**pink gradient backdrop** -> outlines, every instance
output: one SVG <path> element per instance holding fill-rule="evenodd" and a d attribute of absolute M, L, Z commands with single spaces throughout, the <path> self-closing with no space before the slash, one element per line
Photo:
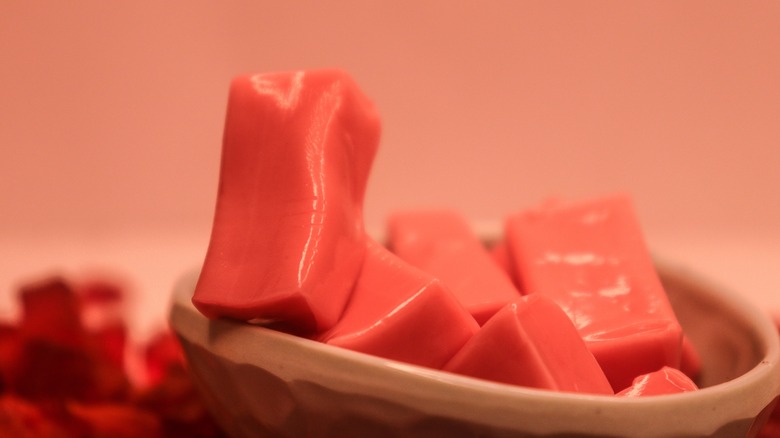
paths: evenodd
<path fill-rule="evenodd" d="M 731 285 L 780 304 L 780 82 L 780 1 L 531 2 L 507 1 L 459 5 L 446 1 L 402 2 L 151 2 L 1 2 L 0 26 L 0 280 L 2 288 L 40 268 L 109 264 L 136 276 L 144 288 L 167 291 L 182 267 L 199 263 L 207 241 L 215 197 L 222 125 L 228 80 L 237 73 L 332 66 L 348 69 L 379 106 L 384 122 L 383 141 L 367 194 L 366 217 L 372 229 L 381 229 L 383 216 L 395 208 L 436 205 L 457 207 L 475 221 L 499 221 L 507 213 L 553 195 L 577 198 L 619 190 L 632 192 L 652 246 Z"/>

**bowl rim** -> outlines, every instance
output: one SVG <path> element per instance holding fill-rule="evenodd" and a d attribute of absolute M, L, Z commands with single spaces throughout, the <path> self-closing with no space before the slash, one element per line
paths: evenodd
<path fill-rule="evenodd" d="M 518 412 L 512 405 L 527 407 L 532 402 L 532 411 L 522 415 L 548 415 L 553 411 L 566 413 L 565 427 L 581 431 L 585 421 L 592 428 L 594 418 L 600 419 L 591 432 L 606 435 L 619 433 L 620 422 L 631 421 L 647 435 L 668 430 L 668 425 L 659 426 L 658 418 L 677 418 L 677 432 L 682 434 L 713 433 L 724 421 L 716 414 L 706 425 L 686 420 L 702 409 L 731 413 L 733 419 L 751 419 L 775 399 L 780 391 L 780 338 L 770 316 L 739 296 L 680 266 L 655 257 L 657 268 L 663 276 L 698 285 L 700 295 L 704 294 L 726 306 L 752 328 L 760 342 L 759 348 L 766 353 L 761 361 L 748 371 L 732 380 L 686 393 L 647 397 L 627 398 L 607 395 L 568 393 L 503 384 L 377 357 L 328 345 L 309 339 L 238 321 L 225 319 L 209 320 L 192 306 L 191 299 L 199 271 L 195 269 L 183 275 L 176 284 L 170 316 L 171 325 L 177 335 L 210 348 L 212 352 L 236 363 L 253 364 L 262 359 L 254 349 L 235 348 L 235 342 L 269 342 L 293 354 L 304 350 L 318 359 L 342 381 L 331 383 L 334 390 L 355 391 L 366 396 L 381 390 L 396 397 L 400 392 L 417 408 L 436 412 L 444 416 L 463 415 L 476 422 L 485 422 L 484 413 L 493 410 L 489 424 L 510 428 L 517 423 Z M 204 331 L 224 333 L 226 338 L 207 344 L 213 340 L 197 339 Z M 482 409 L 462 410 L 476 397 L 486 404 Z M 549 429 L 531 430 L 536 433 L 551 433 Z M 199 335 L 187 324 L 198 325 Z M 388 378 L 384 384 L 371 379 Z M 360 386 L 353 385 L 356 378 L 360 380 Z"/>

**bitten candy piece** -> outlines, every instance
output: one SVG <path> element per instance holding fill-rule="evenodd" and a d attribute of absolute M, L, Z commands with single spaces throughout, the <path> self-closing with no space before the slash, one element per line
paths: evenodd
<path fill-rule="evenodd" d="M 664 366 L 680 367 L 682 331 L 655 270 L 630 200 L 627 196 L 617 195 L 581 203 L 549 205 L 511 216 L 506 223 L 506 236 L 517 276 L 522 283 L 521 288 L 527 293 L 539 293 L 552 298 L 569 316 L 617 392 L 628 386 L 636 376 L 657 370 Z"/>
<path fill-rule="evenodd" d="M 366 251 L 365 261 L 351 298 L 339 323 L 320 340 L 332 345 L 403 362 L 440 369 L 479 329 L 478 324 L 447 288 L 438 279 L 408 264 L 377 243 L 370 241 Z"/>
<path fill-rule="evenodd" d="M 566 314 L 549 298 L 537 294 L 521 298 L 503 308 L 488 321 L 480 330 L 452 359 L 443 370 L 494 381 L 529 387 L 562 391 L 613 395 L 613 391 L 606 377 Z"/>
<path fill-rule="evenodd" d="M 454 211 L 439 210 L 441 211 L 416 211 L 400 212 L 391 216 L 388 221 L 388 244 L 394 253 L 414 266 L 442 280 L 481 325 L 506 304 L 518 298 L 519 293 L 512 283 L 507 273 L 498 266 L 464 218 Z"/>
<path fill-rule="evenodd" d="M 681 371 L 670 367 L 664 367 L 657 371 L 639 376 L 634 379 L 632 385 L 617 394 L 618 396 L 629 397 L 634 397 L 658 395 L 673 394 L 693 391 L 698 390 L 697 385 Z"/>
<path fill-rule="evenodd" d="M 362 210 L 365 187 L 379 139 L 380 121 L 374 107 L 345 72 L 332 70 L 240 76 L 232 81 L 230 90 L 224 135 L 218 197 L 210 243 L 193 298 L 194 305 L 208 317 L 230 317 L 245 320 L 262 319 L 297 332 L 322 331 L 332 326 L 342 312 L 362 263 L 365 245 Z"/>

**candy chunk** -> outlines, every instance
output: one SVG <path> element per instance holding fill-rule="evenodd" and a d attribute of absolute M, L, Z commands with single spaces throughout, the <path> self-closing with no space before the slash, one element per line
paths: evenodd
<path fill-rule="evenodd" d="M 476 333 L 479 327 L 473 318 L 446 287 L 436 278 L 408 264 L 377 243 L 370 242 L 367 248 L 365 262 L 351 299 L 339 323 L 320 339 L 329 344 L 386 358 L 439 369 Z"/>
<path fill-rule="evenodd" d="M 682 331 L 654 268 L 629 198 L 619 195 L 571 205 L 547 205 L 539 209 L 514 215 L 506 222 L 506 235 L 517 275 L 525 292 L 543 294 L 555 300 L 569 316 L 608 377 L 614 389 L 618 391 L 630 385 L 634 377 L 668 366 L 680 368 Z"/>
<path fill-rule="evenodd" d="M 550 299 L 535 293 L 506 306 L 490 319 L 443 369 L 448 371 L 499 382 L 551 390 L 600 394 L 613 394 L 610 384 L 594 357 L 587 348 L 567 315 Z"/>
<path fill-rule="evenodd" d="M 279 321 L 289 329 L 302 332 L 327 329 L 335 323 L 342 312 L 362 263 L 365 245 L 362 208 L 366 183 L 379 138 L 380 124 L 376 109 L 344 72 L 327 70 L 243 76 L 236 78 L 231 85 L 225 127 L 218 198 L 210 243 L 193 299 L 194 305 L 207 316 Z"/>
<path fill-rule="evenodd" d="M 635 378 L 631 386 L 619 392 L 617 395 L 625 397 L 634 397 L 658 395 L 674 394 L 698 390 L 697 385 L 681 371 L 670 367 L 664 367 L 657 371 L 639 376 Z"/>
<path fill-rule="evenodd" d="M 519 294 L 508 275 L 499 267 L 465 220 L 459 214 L 449 211 L 418 211 L 398 213 L 389 218 L 388 225 L 388 243 L 394 253 L 414 266 L 442 280 L 481 325 L 501 308 L 517 298 Z"/>

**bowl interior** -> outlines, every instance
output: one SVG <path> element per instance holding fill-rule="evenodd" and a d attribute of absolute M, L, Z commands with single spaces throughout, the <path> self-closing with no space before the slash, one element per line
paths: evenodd
<path fill-rule="evenodd" d="M 665 266 L 658 270 L 672 305 L 686 335 L 696 348 L 702 359 L 702 369 L 696 383 L 702 388 L 724 383 L 745 374 L 761 362 L 769 352 L 770 346 L 765 338 L 766 333 L 759 329 L 766 324 L 760 324 L 765 319 L 753 309 L 741 302 L 737 296 L 728 293 L 712 294 L 718 288 L 682 269 Z"/>

